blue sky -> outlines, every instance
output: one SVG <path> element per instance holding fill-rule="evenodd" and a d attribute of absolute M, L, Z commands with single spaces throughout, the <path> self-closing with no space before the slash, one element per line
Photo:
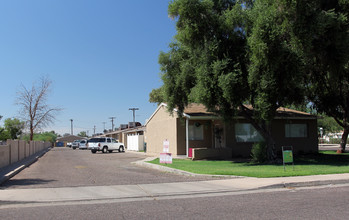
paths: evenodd
<path fill-rule="evenodd" d="M 49 99 L 49 104 L 63 108 L 62 112 L 58 114 L 56 122 L 44 130 L 54 130 L 61 134 L 70 132 L 70 119 L 74 119 L 74 134 L 89 130 L 89 134 L 93 134 L 93 127 L 96 126 L 96 132 L 102 132 L 105 121 L 107 130 L 111 128 L 110 116 L 116 117 L 115 125 L 123 124 L 133 120 L 129 107 L 138 107 L 136 114 L 136 120 L 144 124 L 156 108 L 154 104 L 148 102 L 150 91 L 162 85 L 159 75 L 158 55 L 160 51 L 166 51 L 175 34 L 175 22 L 170 19 L 167 14 L 168 0 L 136 0 L 132 1 L 108 0 L 13 0 L 10 1 L 0 1 L 0 83 L 1 104 L 0 113 L 4 117 L 0 122 L 1 127 L 5 118 L 19 117 L 19 106 L 15 105 L 16 93 L 22 84 L 28 88 L 42 76 L 48 76 L 53 82 Z"/>

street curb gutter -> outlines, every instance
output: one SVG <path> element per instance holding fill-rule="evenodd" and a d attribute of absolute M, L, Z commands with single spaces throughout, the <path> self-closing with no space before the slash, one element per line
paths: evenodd
<path fill-rule="evenodd" d="M 319 186 L 330 185 L 347 184 L 349 183 L 349 179 L 341 179 L 339 180 L 325 180 L 319 181 L 321 180 L 316 181 L 302 182 L 288 182 L 277 184 L 276 184 L 258 188 L 260 189 L 264 189 L 283 188 L 289 188 L 308 187 Z"/>
<path fill-rule="evenodd" d="M 202 174 L 198 174 L 173 168 L 163 166 L 155 164 L 149 163 L 147 163 L 147 161 L 151 161 L 155 159 L 155 157 L 151 157 L 140 161 L 133 162 L 133 164 L 144 167 L 159 170 L 165 172 L 173 173 L 175 174 L 187 176 L 205 176 L 221 178 L 227 178 L 231 179 L 236 178 L 243 178 L 243 176 L 224 175 L 218 175 Z"/>
<path fill-rule="evenodd" d="M 8 180 L 10 179 L 27 167 L 28 167 L 35 162 L 41 157 L 48 152 L 51 148 L 47 148 L 34 154 L 29 157 L 2 168 L 0 170 L 0 186 Z"/>

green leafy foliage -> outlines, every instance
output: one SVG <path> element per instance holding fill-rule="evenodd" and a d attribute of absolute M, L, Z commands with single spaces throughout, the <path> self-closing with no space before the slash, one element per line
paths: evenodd
<path fill-rule="evenodd" d="M 83 137 L 88 137 L 87 133 L 85 132 L 87 131 L 81 131 L 78 135 L 78 136 Z"/>
<path fill-rule="evenodd" d="M 0 128 L 0 140 L 14 139 L 18 139 L 21 134 L 22 134 L 24 127 L 25 123 L 16 118 L 6 118 L 4 122 L 4 128 Z"/>
<path fill-rule="evenodd" d="M 152 103 L 157 103 L 158 105 L 165 101 L 163 89 L 163 87 L 161 87 L 157 89 L 153 89 L 149 95 L 149 102 Z"/>
<path fill-rule="evenodd" d="M 53 143 L 57 141 L 56 140 L 58 136 L 54 131 L 50 131 L 52 132 L 35 133 L 33 137 L 33 140 L 36 141 L 42 141 L 49 142 Z M 30 135 L 26 135 L 22 137 L 24 138 L 22 139 L 29 141 L 30 139 Z"/>
<path fill-rule="evenodd" d="M 327 1 L 311 0 L 307 1 L 271 0 L 245 1 L 221 0 L 172 0 L 168 10 L 169 16 L 175 20 L 177 32 L 168 52 L 161 52 L 159 58 L 160 69 L 162 73 L 161 77 L 164 84 L 162 88 L 162 97 L 167 104 L 169 109 L 177 108 L 180 116 L 189 102 L 196 102 L 204 104 L 210 112 L 215 112 L 227 120 L 233 118 L 238 111 L 243 111 L 243 115 L 261 134 L 266 139 L 269 150 L 275 143 L 271 135 L 270 124 L 274 117 L 276 109 L 281 106 L 301 105 L 306 101 L 311 101 L 318 112 L 323 112 L 335 119 L 337 123 L 343 127 L 345 132 L 349 133 L 349 40 L 348 1 Z M 253 106 L 253 113 L 245 109 L 243 104 L 247 102 Z M 268 150 L 268 158 L 273 154 Z"/>
<path fill-rule="evenodd" d="M 25 123 L 16 118 L 10 119 L 12 118 L 7 118 L 4 122 L 4 126 L 6 130 L 9 134 L 11 139 L 17 139 L 19 135 L 21 135 L 25 125 Z"/>
<path fill-rule="evenodd" d="M 247 80 L 247 69 L 246 64 L 247 60 L 245 55 L 246 37 L 242 27 L 247 23 L 242 19 L 247 17 L 243 9 L 241 4 L 234 1 L 211 1 L 189 0 L 172 1 L 169 7 L 169 15 L 176 20 L 177 33 L 174 42 L 170 44 L 170 51 L 166 53 L 162 52 L 159 57 L 160 68 L 162 72 L 162 79 L 164 83 L 164 97 L 170 109 L 177 108 L 180 116 L 186 105 L 190 102 L 196 102 L 205 104 L 210 111 L 215 111 L 227 118 L 231 118 L 241 103 L 248 98 L 249 91 Z"/>
<path fill-rule="evenodd" d="M 323 115 L 322 118 L 318 119 L 318 127 L 322 127 L 324 132 L 324 134 L 332 133 L 336 132 L 340 132 L 343 128 L 339 125 L 338 124 L 332 117 L 330 117 Z"/>
<path fill-rule="evenodd" d="M 298 5 L 298 10 L 295 15 L 297 18 L 294 23 L 293 27 L 302 46 L 304 56 L 305 66 L 309 79 L 309 90 L 308 95 L 310 99 L 319 113 L 324 113 L 329 116 L 334 118 L 337 123 L 343 128 L 343 135 L 341 147 L 345 151 L 345 145 L 349 131 L 349 30 L 349 15 L 348 11 L 349 5 L 349 1 L 319 1 L 314 0 L 310 1 L 300 1 Z"/>
<path fill-rule="evenodd" d="M 4 128 L 1 133 L 0 131 L 0 140 L 2 141 L 6 141 L 7 139 L 11 139 L 10 133 L 6 130 Z M 1 131 L 1 127 L 0 129 Z"/>
<path fill-rule="evenodd" d="M 265 142 L 261 142 L 253 144 L 253 146 L 251 150 L 251 155 L 252 159 L 251 161 L 255 163 L 263 163 L 267 161 L 267 146 Z"/>
<path fill-rule="evenodd" d="M 296 103 L 302 103 L 304 99 L 304 76 L 302 68 L 303 64 L 301 54 L 298 49 L 298 40 L 294 38 L 294 33 L 288 28 L 292 26 L 292 20 L 288 15 L 289 11 L 293 9 L 292 5 L 288 5 L 288 1 L 256 1 L 250 14 L 252 22 L 252 26 L 250 34 L 248 38 L 248 45 L 250 49 L 249 79 L 250 87 L 253 88 L 252 95 L 253 105 L 258 117 L 269 122 L 274 117 L 275 111 L 278 107 Z"/>

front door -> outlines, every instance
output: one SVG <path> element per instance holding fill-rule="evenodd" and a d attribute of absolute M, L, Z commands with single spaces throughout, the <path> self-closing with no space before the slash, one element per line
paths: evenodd
<path fill-rule="evenodd" d="M 224 148 L 225 146 L 225 144 L 224 129 L 223 125 L 219 124 L 215 124 L 214 127 L 214 136 L 215 144 L 215 148 Z"/>

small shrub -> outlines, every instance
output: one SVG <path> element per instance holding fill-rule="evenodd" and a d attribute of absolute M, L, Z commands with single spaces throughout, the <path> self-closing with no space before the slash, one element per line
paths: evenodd
<path fill-rule="evenodd" d="M 329 143 L 330 144 L 340 144 L 341 142 L 341 138 L 330 138 Z M 347 143 L 348 145 L 349 140 L 348 138 Z"/>
<path fill-rule="evenodd" d="M 258 163 L 262 163 L 266 162 L 267 158 L 267 146 L 265 142 L 261 142 L 253 144 L 251 151 L 252 162 Z"/>

